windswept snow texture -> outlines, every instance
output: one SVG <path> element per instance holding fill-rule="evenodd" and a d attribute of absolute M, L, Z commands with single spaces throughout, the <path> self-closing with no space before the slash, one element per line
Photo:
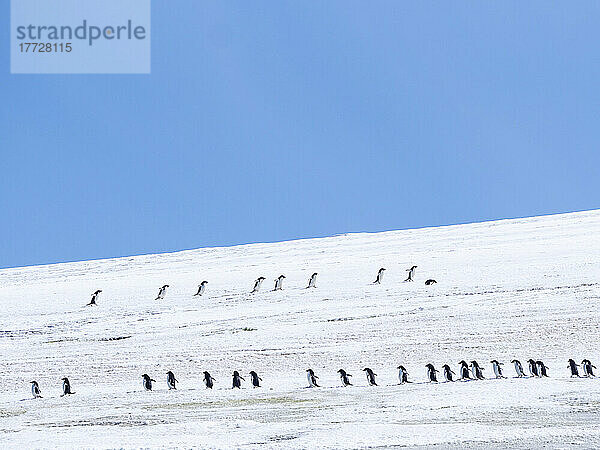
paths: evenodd
<path fill-rule="evenodd" d="M 570 379 L 567 360 L 588 358 L 600 368 L 600 211 L 456 226 L 198 250 L 177 253 L 4 270 L 0 271 L 0 447 L 13 447 L 256 447 L 329 448 L 395 446 L 518 447 L 600 447 L 600 379 Z M 456 373 L 461 359 L 478 361 L 484 368 L 485 381 L 426 384 L 425 364 L 450 365 Z M 549 368 L 550 379 L 514 379 L 513 357 L 525 364 L 528 358 L 543 360 Z M 502 361 L 507 379 L 492 380 L 491 359 Z M 405 365 L 412 384 L 398 385 L 396 366 Z M 166 372 L 171 369 L 180 382 L 176 391 L 167 391 Z M 322 388 L 306 388 L 308 368 L 314 369 Z M 69 377 L 75 396 L 60 397 L 63 376 Z M 143 391 L 141 375 L 147 373 L 157 381 L 152 392 Z M 344 367 L 355 386 L 342 387 L 336 370 Z M 379 386 L 367 386 L 363 367 L 374 369 Z M 262 388 L 251 389 L 249 371 L 254 370 L 263 378 Z M 205 369 L 216 379 L 214 390 L 205 390 L 202 380 Z M 241 390 L 230 389 L 234 369 L 245 378 Z M 29 381 L 38 380 L 43 398 L 32 400 Z M 259 294 L 248 294 L 256 277 L 267 277 Z M 85 307 L 95 289 L 103 290 L 96 307 Z M 282 291 L 272 292 L 275 277 L 286 274 Z M 414 282 L 403 283 L 410 266 L 418 265 Z M 379 267 L 387 268 L 382 284 L 372 285 Z M 318 272 L 317 289 L 305 289 L 312 272 Z M 205 295 L 194 298 L 199 282 L 209 280 Z M 164 300 L 154 300 L 162 284 L 171 285 Z M 423 284 L 429 277 L 439 282 L 431 287 Z"/>

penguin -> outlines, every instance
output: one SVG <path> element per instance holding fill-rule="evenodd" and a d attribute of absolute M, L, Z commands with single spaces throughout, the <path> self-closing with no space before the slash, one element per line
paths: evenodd
<path fill-rule="evenodd" d="M 570 365 L 566 366 L 570 369 L 571 373 L 571 377 L 580 377 L 578 370 L 579 365 L 572 359 L 570 359 L 569 358 L 568 363 Z"/>
<path fill-rule="evenodd" d="M 287 278 L 284 276 L 286 275 L 281 275 L 276 279 L 275 280 L 275 285 L 273 291 L 283 290 L 282 289 L 282 285 L 283 279 Z"/>
<path fill-rule="evenodd" d="M 202 281 L 200 285 L 198 286 L 198 290 L 196 294 L 193 295 L 195 296 L 202 296 L 205 290 L 208 281 Z"/>
<path fill-rule="evenodd" d="M 265 279 L 263 276 L 260 277 L 256 279 L 252 290 L 251 293 L 255 293 L 259 291 L 260 288 L 262 283 Z"/>
<path fill-rule="evenodd" d="M 443 370 L 444 376 L 447 382 L 452 382 L 454 381 L 453 377 L 454 373 L 449 366 L 449 365 L 446 364 L 442 366 Z"/>
<path fill-rule="evenodd" d="M 406 280 L 403 281 L 407 282 L 411 282 L 414 281 L 414 276 L 417 266 L 412 266 L 411 268 L 406 270 L 408 272 L 408 276 Z"/>
<path fill-rule="evenodd" d="M 408 373 L 404 366 L 400 365 L 396 368 L 399 370 L 398 375 L 398 379 L 399 377 L 400 384 L 409 383 L 408 378 Z"/>
<path fill-rule="evenodd" d="M 166 289 L 170 286 L 168 285 L 163 285 L 159 290 L 158 294 L 155 300 L 163 300 L 166 294 Z"/>
<path fill-rule="evenodd" d="M 340 378 L 344 387 L 349 386 L 353 385 L 352 384 L 349 379 L 352 375 L 346 373 L 344 369 L 339 369 L 337 372 L 340 374 Z"/>
<path fill-rule="evenodd" d="M 102 290 L 98 290 L 93 293 L 90 302 L 85 306 L 96 306 L 97 304 L 96 302 Z"/>
<path fill-rule="evenodd" d="M 515 359 L 510 362 L 513 363 L 518 378 L 526 377 L 521 362 L 518 360 Z"/>
<path fill-rule="evenodd" d="M 436 284 L 438 282 L 434 279 L 429 279 L 425 281 L 425 285 L 429 286 L 430 285 Z"/>
<path fill-rule="evenodd" d="M 204 382 L 207 389 L 212 389 L 215 379 L 206 371 L 204 371 Z"/>
<path fill-rule="evenodd" d="M 143 387 L 148 391 L 152 390 L 152 382 L 155 382 L 155 380 L 151 379 L 147 374 L 143 374 L 142 376 L 143 382 Z"/>
<path fill-rule="evenodd" d="M 313 273 L 309 279 L 307 289 L 310 288 L 316 288 L 316 278 L 318 274 L 317 272 Z"/>
<path fill-rule="evenodd" d="M 532 359 L 529 359 L 528 362 L 528 367 L 532 377 L 539 377 L 539 373 L 536 362 Z"/>
<path fill-rule="evenodd" d="M 463 360 L 459 361 L 460 366 L 460 370 L 459 368 L 460 375 L 460 379 L 463 380 L 470 380 L 471 378 L 468 364 Z"/>
<path fill-rule="evenodd" d="M 43 398 L 41 395 L 41 391 L 40 391 L 38 383 L 35 381 L 31 381 L 31 387 L 33 398 Z"/>
<path fill-rule="evenodd" d="M 71 389 L 70 383 L 68 379 L 68 378 L 65 377 L 61 379 L 63 382 L 63 394 L 60 396 L 75 394 L 75 392 L 72 392 Z"/>
<path fill-rule="evenodd" d="M 367 380 L 370 386 L 377 386 L 377 384 L 375 378 L 377 375 L 369 368 L 364 368 L 363 370 L 366 374 Z"/>
<path fill-rule="evenodd" d="M 429 382 L 438 382 L 437 378 L 436 373 L 438 373 L 438 369 L 437 371 L 434 366 L 430 363 L 426 365 L 427 369 L 427 375 Z"/>
<path fill-rule="evenodd" d="M 544 365 L 544 364 L 541 360 L 537 360 L 536 363 L 538 370 L 539 376 L 542 377 L 548 377 L 547 371 L 548 367 Z"/>
<path fill-rule="evenodd" d="M 171 390 L 176 390 L 176 382 L 177 384 L 178 380 L 177 381 L 174 374 L 171 370 L 166 373 L 167 377 L 167 381 L 168 389 Z"/>
<path fill-rule="evenodd" d="M 583 370 L 585 378 L 586 377 L 595 377 L 593 371 L 596 367 L 592 365 L 591 361 L 585 358 L 582 362 Z"/>
<path fill-rule="evenodd" d="M 377 274 L 376 280 L 372 283 L 375 284 L 380 284 L 383 278 L 383 275 L 386 269 L 384 268 L 380 268 Z"/>
<path fill-rule="evenodd" d="M 250 371 L 249 373 L 251 377 L 251 381 L 254 388 L 260 387 L 260 381 L 262 381 L 262 380 L 255 371 Z"/>
<path fill-rule="evenodd" d="M 501 365 L 502 367 L 503 363 L 501 363 L 496 360 L 492 360 L 491 362 L 496 379 L 507 378 L 503 376 Z"/>
<path fill-rule="evenodd" d="M 314 374 L 313 370 L 309 368 L 309 369 L 306 370 L 309 387 L 320 387 L 317 383 L 317 381 L 315 381 L 319 378 Z"/>
<path fill-rule="evenodd" d="M 473 376 L 476 379 L 482 380 L 485 379 L 482 373 L 484 369 L 480 367 L 476 361 L 471 361 L 471 368 Z"/>
<path fill-rule="evenodd" d="M 239 380 L 244 380 L 245 382 L 245 379 L 239 375 L 238 371 L 234 371 L 233 374 L 233 378 L 232 389 L 235 388 L 241 389 L 241 381 Z"/>

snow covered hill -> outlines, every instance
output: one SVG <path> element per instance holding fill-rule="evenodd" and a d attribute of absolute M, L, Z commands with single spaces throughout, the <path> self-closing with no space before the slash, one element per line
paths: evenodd
<path fill-rule="evenodd" d="M 194 250 L 176 253 L 0 270 L 0 446 L 5 447 L 150 447 L 183 446 L 252 448 L 260 445 L 294 448 L 439 445 L 481 447 L 600 446 L 600 379 L 570 379 L 566 360 L 589 358 L 600 368 L 600 210 L 551 216 L 372 234 L 362 233 L 319 239 Z M 449 364 L 456 373 L 461 359 L 480 361 L 488 378 L 493 376 L 490 359 L 502 361 L 509 379 L 427 384 L 424 364 Z M 542 359 L 549 368 L 550 379 L 515 379 L 510 360 Z M 323 387 L 308 390 L 305 370 L 311 367 Z M 354 386 L 342 388 L 337 372 L 342 367 L 353 376 Z M 379 386 L 368 386 L 362 369 L 369 366 L 377 373 Z M 412 384 L 398 385 L 396 366 L 405 365 Z M 250 388 L 248 372 L 253 369 L 264 379 L 261 389 Z M 180 382 L 177 391 L 167 391 L 166 372 L 172 370 Z M 141 379 L 145 372 L 157 380 L 153 392 L 143 391 Z M 240 390 L 231 390 L 231 374 L 237 369 L 245 379 Z M 69 377 L 75 396 L 60 397 L 63 376 Z M 29 381 L 38 380 L 44 399 L 31 399 Z M 216 379 L 214 390 L 205 390 L 202 380 L 205 369 Z M 97 307 L 85 307 L 95 289 L 103 289 Z M 267 277 L 259 294 L 249 294 L 254 279 Z M 404 283 L 407 267 L 418 265 L 415 282 Z M 273 279 L 285 273 L 283 291 L 272 292 Z M 317 289 L 304 289 L 311 273 L 318 272 Z M 205 296 L 194 297 L 199 282 L 209 280 Z M 380 266 L 387 269 L 381 285 L 372 284 Z M 164 300 L 154 300 L 161 285 L 171 285 Z M 439 283 L 425 287 L 426 278 L 435 278 Z"/>

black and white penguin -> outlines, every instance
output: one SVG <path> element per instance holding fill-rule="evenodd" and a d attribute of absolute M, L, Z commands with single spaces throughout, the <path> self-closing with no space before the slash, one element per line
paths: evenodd
<path fill-rule="evenodd" d="M 426 365 L 427 371 L 427 377 L 429 382 L 438 382 L 437 377 L 438 370 L 436 370 L 434 366 L 430 363 Z"/>
<path fill-rule="evenodd" d="M 566 366 L 570 369 L 571 373 L 571 377 L 580 377 L 578 370 L 579 365 L 572 359 L 570 359 L 569 358 L 568 363 L 570 365 Z"/>
<path fill-rule="evenodd" d="M 251 292 L 251 293 L 255 293 L 259 291 L 260 288 L 262 283 L 265 279 L 265 278 L 261 276 L 255 280 L 253 288 Z"/>
<path fill-rule="evenodd" d="M 63 394 L 60 396 L 75 394 L 75 392 L 72 392 L 71 389 L 70 383 L 67 377 L 65 377 L 61 379 L 63 382 L 62 389 L 63 387 Z"/>
<path fill-rule="evenodd" d="M 207 389 L 212 389 L 214 384 L 215 379 L 206 371 L 204 371 L 204 382 Z"/>
<path fill-rule="evenodd" d="M 548 367 L 540 360 L 539 359 L 536 363 L 538 370 L 539 376 L 542 377 L 548 377 L 547 371 Z"/>
<path fill-rule="evenodd" d="M 143 374 L 142 376 L 143 382 L 143 387 L 147 390 L 149 391 L 152 390 L 152 382 L 155 382 L 155 380 L 151 379 L 147 374 Z"/>
<path fill-rule="evenodd" d="M 447 382 L 452 382 L 454 381 L 453 377 L 454 373 L 449 366 L 449 365 L 446 364 L 442 366 L 444 376 Z"/>
<path fill-rule="evenodd" d="M 521 362 L 518 360 L 515 359 L 510 362 L 514 365 L 515 371 L 516 373 L 518 378 L 526 377 Z"/>
<path fill-rule="evenodd" d="M 316 280 L 318 273 L 314 272 L 309 279 L 307 288 L 316 288 Z"/>
<path fill-rule="evenodd" d="M 595 377 L 593 371 L 596 367 L 592 364 L 590 360 L 586 359 L 585 358 L 582 362 L 582 364 L 583 372 L 585 377 Z"/>
<path fill-rule="evenodd" d="M 319 378 L 314 374 L 313 370 L 309 368 L 309 369 L 306 370 L 309 387 L 320 387 L 317 383 L 317 381 L 315 381 Z"/>
<path fill-rule="evenodd" d="M 98 290 L 93 293 L 90 302 L 85 306 L 96 306 L 97 304 L 96 302 L 102 290 Z"/>
<path fill-rule="evenodd" d="M 276 279 L 275 280 L 275 285 L 273 291 L 283 290 L 282 289 L 282 285 L 283 279 L 287 278 L 284 276 L 286 275 L 281 275 Z"/>
<path fill-rule="evenodd" d="M 471 378 L 470 374 L 469 365 L 463 360 L 462 359 L 459 363 L 460 367 L 459 371 L 460 375 L 460 380 L 470 380 Z"/>
<path fill-rule="evenodd" d="M 177 381 L 174 374 L 171 370 L 166 373 L 167 377 L 167 381 L 168 389 L 171 390 L 175 389 L 176 391 L 176 382 L 177 384 L 178 380 Z"/>
<path fill-rule="evenodd" d="M 529 359 L 528 362 L 528 367 L 532 377 L 537 377 L 541 376 L 539 374 L 538 368 L 536 363 L 533 359 Z"/>
<path fill-rule="evenodd" d="M 471 361 L 471 370 L 474 378 L 477 379 L 481 380 L 485 379 L 483 375 L 483 371 L 484 369 L 480 367 L 476 361 Z"/>
<path fill-rule="evenodd" d="M 337 372 L 340 374 L 340 378 L 343 386 L 345 387 L 347 386 L 351 386 L 352 384 L 349 379 L 352 375 L 348 374 L 344 369 L 339 369 Z"/>
<path fill-rule="evenodd" d="M 202 281 L 198 287 L 197 293 L 193 295 L 196 296 L 202 296 L 205 291 L 206 286 L 208 282 L 209 281 Z"/>
<path fill-rule="evenodd" d="M 364 368 L 363 370 L 366 374 L 367 382 L 368 380 L 369 385 L 373 386 L 377 386 L 377 384 L 375 378 L 377 375 L 369 368 Z"/>
<path fill-rule="evenodd" d="M 502 371 L 502 367 L 503 363 L 501 363 L 496 360 L 492 360 L 491 362 L 496 379 L 506 378 L 505 376 L 504 378 Z"/>
<path fill-rule="evenodd" d="M 379 284 L 381 283 L 383 279 L 383 275 L 386 269 L 384 268 L 380 268 L 377 274 L 376 280 L 372 283 L 375 284 Z"/>
<path fill-rule="evenodd" d="M 249 373 L 251 377 L 251 382 L 254 388 L 260 387 L 260 381 L 262 381 L 262 380 L 255 371 L 250 371 Z"/>
<path fill-rule="evenodd" d="M 161 300 L 165 298 L 167 287 L 168 289 L 169 285 L 163 285 L 159 290 L 158 294 L 155 300 Z"/>
<path fill-rule="evenodd" d="M 400 384 L 409 383 L 408 378 L 408 373 L 404 366 L 400 365 L 396 368 L 399 370 L 398 375 L 398 379 L 399 377 Z"/>
<path fill-rule="evenodd" d="M 403 281 L 407 282 L 411 282 L 414 281 L 415 269 L 416 271 L 417 266 L 413 266 L 409 269 L 407 269 L 408 275 L 407 279 Z"/>
<path fill-rule="evenodd" d="M 436 284 L 438 282 L 434 279 L 429 279 L 425 281 L 425 285 L 429 286 L 430 285 Z"/>
<path fill-rule="evenodd" d="M 241 380 L 246 380 L 242 377 L 241 377 L 238 371 L 234 371 L 233 373 L 232 388 L 236 388 L 240 389 L 241 387 Z"/>
<path fill-rule="evenodd" d="M 42 398 L 40 389 L 39 388 L 37 381 L 31 381 L 31 387 L 33 398 Z"/>

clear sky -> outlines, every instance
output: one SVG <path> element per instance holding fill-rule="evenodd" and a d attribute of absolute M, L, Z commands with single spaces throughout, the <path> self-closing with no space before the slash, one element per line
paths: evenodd
<path fill-rule="evenodd" d="M 152 0 L 152 75 L 9 75 L 9 1 L 0 0 L 0 64 L 0 205 L 0 267 L 7 267 L 329 235 L 357 231 L 380 231 L 600 208 L 600 3 L 531 1 L 474 2 L 382 1 L 245 1 Z"/>

